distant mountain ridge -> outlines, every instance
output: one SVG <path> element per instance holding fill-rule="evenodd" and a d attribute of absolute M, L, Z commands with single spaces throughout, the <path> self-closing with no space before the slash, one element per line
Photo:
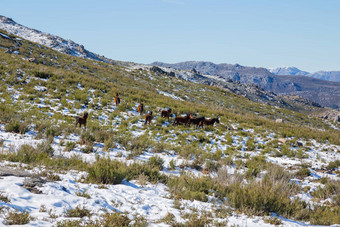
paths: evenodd
<path fill-rule="evenodd" d="M 310 74 L 309 72 L 303 71 L 295 67 L 277 67 L 279 68 L 269 69 L 267 70 L 276 75 L 300 75 L 304 76 Z"/>
<path fill-rule="evenodd" d="M 313 73 L 303 71 L 295 67 L 277 67 L 279 68 L 269 69 L 267 70 L 276 75 L 298 75 L 311 77 L 319 79 L 332 81 L 339 82 L 340 82 L 340 71 L 320 71 Z"/>
<path fill-rule="evenodd" d="M 157 62 L 151 63 L 151 65 L 155 65 L 163 67 L 168 67 L 176 69 L 187 70 L 195 69 L 198 72 L 204 75 L 216 75 L 226 80 L 231 79 L 234 81 L 238 81 L 245 84 L 253 84 L 258 86 L 267 91 L 271 91 L 277 94 L 286 95 L 298 95 L 326 107 L 339 108 L 340 106 L 340 82 L 335 82 L 313 78 L 308 76 L 288 75 L 275 75 L 264 68 L 248 67 L 237 64 L 215 64 L 211 62 L 195 61 L 189 61 L 172 64 Z"/>

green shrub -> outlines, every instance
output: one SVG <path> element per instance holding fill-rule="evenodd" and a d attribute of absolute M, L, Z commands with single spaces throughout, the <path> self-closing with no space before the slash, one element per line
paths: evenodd
<path fill-rule="evenodd" d="M 88 171 L 87 181 L 89 182 L 105 184 L 120 184 L 127 174 L 127 169 L 126 164 L 120 162 L 115 160 L 105 159 L 107 158 L 101 158 L 94 163 L 88 168 L 87 173 Z"/>
<path fill-rule="evenodd" d="M 300 169 L 295 173 L 295 176 L 298 178 L 304 178 L 309 176 L 311 172 L 310 171 L 307 167 L 304 167 Z"/>
<path fill-rule="evenodd" d="M 8 132 L 18 133 L 22 134 L 26 133 L 29 129 L 28 124 L 27 122 L 13 121 L 9 122 L 5 127 L 5 131 Z"/>
<path fill-rule="evenodd" d="M 102 216 L 102 220 L 100 222 L 100 226 L 114 226 L 127 227 L 130 225 L 131 221 L 127 216 L 118 212 L 113 212 L 115 213 L 107 213 Z"/>
<path fill-rule="evenodd" d="M 247 149 L 248 151 L 252 151 L 255 150 L 256 146 L 254 139 L 255 138 L 249 138 L 246 142 Z"/>
<path fill-rule="evenodd" d="M 81 148 L 81 151 L 84 153 L 88 153 L 86 154 L 91 153 L 94 151 L 93 145 L 86 145 L 85 147 Z"/>
<path fill-rule="evenodd" d="M 265 168 L 266 164 L 266 160 L 265 156 L 253 156 L 252 158 L 246 161 L 246 166 L 248 169 L 246 173 L 246 176 L 249 177 L 255 177 L 259 174 L 261 170 Z"/>
<path fill-rule="evenodd" d="M 87 145 L 93 145 L 94 141 L 95 143 L 95 138 L 92 133 L 91 133 L 88 131 L 85 132 L 80 135 L 80 137 L 79 144 L 82 145 L 86 144 Z"/>
<path fill-rule="evenodd" d="M 157 156 L 153 156 L 149 158 L 148 163 L 152 168 L 157 168 L 158 170 L 162 170 L 163 168 L 164 161 L 161 157 Z"/>
<path fill-rule="evenodd" d="M 334 169 L 339 167 L 340 165 L 340 160 L 337 160 L 329 162 L 328 166 L 327 167 L 328 170 L 334 170 Z"/>
<path fill-rule="evenodd" d="M 69 151 L 73 150 L 76 146 L 76 143 L 75 142 L 67 141 L 65 147 L 65 151 Z"/>
<path fill-rule="evenodd" d="M 77 217 L 81 218 L 86 217 L 90 217 L 91 215 L 90 211 L 89 210 L 85 208 L 80 208 L 82 207 L 78 206 L 75 208 L 67 210 L 66 216 L 69 217 Z"/>
<path fill-rule="evenodd" d="M 49 73 L 36 71 L 32 73 L 35 75 L 33 76 L 44 79 L 48 79 L 52 77 L 54 75 L 51 73 Z"/>
<path fill-rule="evenodd" d="M 9 203 L 10 201 L 10 199 L 1 192 L 0 193 L 0 201 L 1 201 L 5 203 Z"/>
<path fill-rule="evenodd" d="M 179 177 L 173 177 L 168 180 L 168 186 L 171 193 L 174 198 L 177 199 L 181 198 L 182 199 L 195 200 L 204 201 L 204 202 L 208 201 L 208 199 L 207 195 L 214 190 L 216 186 L 214 184 L 210 177 L 205 177 L 195 178 L 189 177 L 185 175 L 183 175 Z"/>
<path fill-rule="evenodd" d="M 18 211 L 11 212 L 10 211 L 5 219 L 5 224 L 8 225 L 24 225 L 29 223 L 32 219 L 27 211 L 22 211 L 16 210 Z"/>

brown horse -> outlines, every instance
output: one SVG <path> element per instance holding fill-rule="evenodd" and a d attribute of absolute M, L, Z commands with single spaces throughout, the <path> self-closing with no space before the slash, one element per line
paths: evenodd
<path fill-rule="evenodd" d="M 83 124 L 86 129 L 86 124 L 88 116 L 88 114 L 86 111 L 83 116 L 77 116 L 75 120 L 75 125 L 77 128 L 77 124 L 79 124 L 80 129 Z"/>
<path fill-rule="evenodd" d="M 167 110 L 162 110 L 161 113 L 161 117 L 167 117 L 168 119 L 168 121 L 171 115 L 172 109 L 170 108 Z"/>
<path fill-rule="evenodd" d="M 191 117 L 189 120 L 189 126 L 192 124 L 194 124 L 196 128 L 199 127 L 203 127 L 203 123 L 201 126 L 201 122 L 204 121 L 205 121 L 205 117 L 201 117 L 193 118 Z"/>
<path fill-rule="evenodd" d="M 120 99 L 117 92 L 116 94 L 115 92 L 115 96 L 114 101 L 116 106 L 118 106 L 120 103 Z"/>
<path fill-rule="evenodd" d="M 152 111 L 150 111 L 144 118 L 145 120 L 144 125 L 147 125 L 148 122 L 150 126 L 151 122 L 151 121 L 153 117 L 152 115 Z"/>
<path fill-rule="evenodd" d="M 211 119 L 206 119 L 203 121 L 201 121 L 199 126 L 203 127 L 204 126 L 212 126 L 210 125 L 214 126 L 215 121 L 216 123 L 220 123 L 219 119 L 217 118 L 213 118 Z"/>
<path fill-rule="evenodd" d="M 175 118 L 173 125 L 183 124 L 186 125 L 188 124 L 191 117 L 191 114 L 187 114 L 185 117 L 181 116 Z"/>
<path fill-rule="evenodd" d="M 141 116 L 144 110 L 143 104 L 141 103 L 137 108 L 137 110 L 140 114 Z"/>

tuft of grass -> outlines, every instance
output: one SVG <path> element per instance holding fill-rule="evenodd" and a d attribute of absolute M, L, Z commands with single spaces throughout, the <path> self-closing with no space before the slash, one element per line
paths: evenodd
<path fill-rule="evenodd" d="M 76 146 L 76 143 L 75 142 L 67 141 L 65 145 L 65 151 L 69 151 L 73 150 Z"/>
<path fill-rule="evenodd" d="M 86 217 L 90 217 L 92 215 L 90 211 L 89 210 L 85 208 L 80 208 L 82 207 L 78 206 L 75 208 L 67 210 L 66 216 L 69 217 L 77 217 L 81 218 Z"/>
<path fill-rule="evenodd" d="M 153 156 L 149 158 L 148 163 L 152 168 L 157 168 L 155 169 L 162 170 L 163 168 L 164 161 L 161 157 L 157 156 Z"/>
<path fill-rule="evenodd" d="M 5 131 L 8 132 L 18 133 L 22 134 L 26 133 L 29 129 L 28 124 L 27 122 L 21 122 L 17 120 L 14 120 L 10 122 L 5 126 Z"/>
<path fill-rule="evenodd" d="M 0 193 L 0 201 L 1 201 L 5 203 L 9 203 L 10 201 L 10 199 L 5 195 L 1 192 Z"/>
<path fill-rule="evenodd" d="M 5 219 L 5 224 L 8 225 L 24 225 L 29 223 L 32 219 L 30 216 L 29 212 L 25 211 L 21 211 L 17 210 L 15 211 L 9 212 L 6 218 Z"/>

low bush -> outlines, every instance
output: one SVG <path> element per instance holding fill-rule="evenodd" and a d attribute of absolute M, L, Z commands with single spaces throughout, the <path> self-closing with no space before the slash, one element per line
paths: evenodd
<path fill-rule="evenodd" d="M 163 168 L 164 161 L 161 157 L 157 156 L 153 156 L 149 158 L 148 163 L 152 168 L 157 168 L 158 170 L 162 170 Z"/>
<path fill-rule="evenodd" d="M 18 133 L 22 134 L 26 133 L 29 129 L 28 124 L 27 122 L 22 122 L 14 120 L 14 121 L 9 122 L 5 127 L 5 131 L 8 132 Z"/>
<path fill-rule="evenodd" d="M 88 171 L 87 181 L 89 182 L 105 184 L 120 184 L 122 181 L 127 175 L 127 168 L 126 164 L 123 163 L 115 160 L 113 160 L 102 158 L 103 159 L 99 159 L 88 168 L 87 173 Z"/>
<path fill-rule="evenodd" d="M 91 215 L 90 211 L 89 210 L 85 208 L 80 208 L 82 207 L 78 206 L 75 208 L 67 210 L 66 216 L 69 217 L 77 217 L 81 218 L 86 217 L 90 217 Z"/>
<path fill-rule="evenodd" d="M 23 211 L 15 210 L 17 211 L 9 212 L 6 218 L 5 219 L 5 224 L 8 225 L 24 225 L 29 223 L 32 219 L 27 211 Z"/>

